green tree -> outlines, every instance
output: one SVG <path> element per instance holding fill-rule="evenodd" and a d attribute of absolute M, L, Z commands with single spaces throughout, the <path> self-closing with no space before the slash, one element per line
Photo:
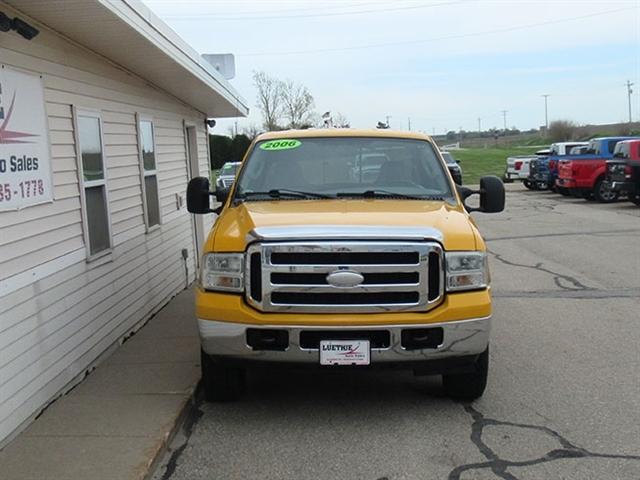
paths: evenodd
<path fill-rule="evenodd" d="M 232 151 L 231 147 L 232 141 L 230 137 L 223 135 L 210 135 L 209 138 L 210 145 L 211 165 L 212 170 L 220 169 L 225 162 L 231 161 L 232 155 Z"/>
<path fill-rule="evenodd" d="M 231 140 L 230 147 L 230 151 L 231 161 L 241 161 L 243 158 L 251 142 L 250 138 L 244 134 L 238 134 Z"/>

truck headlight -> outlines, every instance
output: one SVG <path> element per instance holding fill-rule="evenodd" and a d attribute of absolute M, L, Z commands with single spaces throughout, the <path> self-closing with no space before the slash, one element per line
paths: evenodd
<path fill-rule="evenodd" d="M 488 270 L 487 257 L 485 252 L 445 252 L 446 274 L 446 287 L 447 291 L 453 291 L 474 290 L 486 288 L 489 283 L 489 274 Z"/>
<path fill-rule="evenodd" d="M 206 290 L 240 292 L 244 291 L 244 254 L 240 253 L 210 253 L 203 256 L 200 281 L 202 288 Z"/>

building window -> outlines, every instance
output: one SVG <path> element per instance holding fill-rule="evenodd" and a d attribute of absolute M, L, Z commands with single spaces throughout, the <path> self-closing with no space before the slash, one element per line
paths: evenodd
<path fill-rule="evenodd" d="M 157 166 L 155 153 L 154 130 L 152 121 L 144 119 L 138 119 L 138 133 L 142 182 L 143 202 L 144 213 L 147 229 L 160 224 L 160 213 L 159 194 L 157 172 Z"/>
<path fill-rule="evenodd" d="M 92 257 L 111 248 L 111 231 L 108 206 L 108 199 L 102 137 L 101 119 L 98 114 L 86 113 L 78 113 L 77 117 L 77 140 L 79 145 L 81 178 L 82 200 L 84 208 L 85 240 L 88 246 L 89 257 Z"/>

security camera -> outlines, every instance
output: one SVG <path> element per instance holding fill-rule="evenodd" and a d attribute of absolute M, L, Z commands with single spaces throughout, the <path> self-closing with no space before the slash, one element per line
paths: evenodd
<path fill-rule="evenodd" d="M 0 31 L 3 32 L 7 32 L 11 30 L 12 26 L 12 22 L 11 20 L 7 15 L 2 12 L 0 12 Z"/>
<path fill-rule="evenodd" d="M 216 124 L 216 120 L 210 118 L 205 120 L 205 124 L 210 128 L 214 128 Z"/>
<path fill-rule="evenodd" d="M 16 17 L 12 22 L 12 26 L 15 31 L 23 37 L 28 40 L 32 39 L 39 34 L 39 30 L 20 19 Z"/>
<path fill-rule="evenodd" d="M 0 32 L 7 32 L 11 30 L 14 30 L 24 38 L 28 40 L 32 39 L 39 34 L 39 30 L 32 26 L 26 22 L 16 17 L 12 19 L 2 12 L 0 12 Z"/>

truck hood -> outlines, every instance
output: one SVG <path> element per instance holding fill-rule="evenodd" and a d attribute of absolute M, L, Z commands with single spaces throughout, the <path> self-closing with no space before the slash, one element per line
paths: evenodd
<path fill-rule="evenodd" d="M 245 202 L 233 207 L 226 208 L 218 219 L 207 240 L 204 251 L 233 252 L 243 252 L 249 243 L 258 240 L 293 240 L 327 238 L 332 239 L 345 238 L 347 234 L 354 238 L 370 239 L 393 238 L 397 239 L 421 237 L 437 240 L 448 250 L 475 250 L 484 247 L 472 219 L 462 208 L 440 201 L 424 201 L 381 199 L 332 199 L 328 200 L 288 200 Z"/>

